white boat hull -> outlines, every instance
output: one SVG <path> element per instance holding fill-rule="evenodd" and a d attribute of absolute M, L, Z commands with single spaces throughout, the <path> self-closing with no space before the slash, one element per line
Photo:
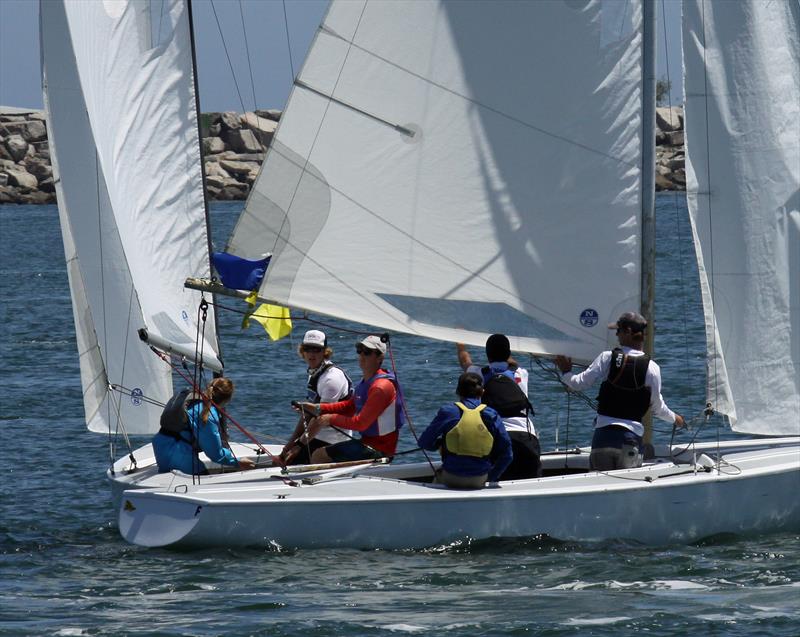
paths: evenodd
<path fill-rule="evenodd" d="M 354 475 L 327 476 L 322 471 L 293 486 L 265 475 L 258 482 L 209 483 L 172 489 L 141 489 L 124 491 L 119 514 L 120 533 L 127 541 L 144 546 L 228 546 L 333 547 L 403 549 L 446 545 L 459 540 L 546 535 L 562 540 L 591 541 L 619 538 L 650 544 L 686 543 L 719 533 L 752 534 L 800 530 L 800 440 L 793 443 L 749 451 L 738 442 L 723 458 L 720 469 L 703 469 L 713 461 L 705 455 L 698 464 L 663 461 L 640 468 L 606 473 L 591 472 L 510 482 L 476 491 L 456 491 L 441 486 L 390 477 L 391 473 L 425 469 L 422 465 L 361 469 Z M 547 463 L 564 465 L 565 456 L 548 456 Z M 586 453 L 567 460 L 572 465 L 586 462 Z"/>

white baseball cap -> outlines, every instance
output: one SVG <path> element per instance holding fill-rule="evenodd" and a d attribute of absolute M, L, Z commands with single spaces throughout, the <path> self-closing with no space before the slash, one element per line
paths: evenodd
<path fill-rule="evenodd" d="M 309 345 L 321 347 L 326 347 L 326 337 L 323 331 L 317 330 L 310 330 L 305 333 L 302 343 L 304 345 Z"/>

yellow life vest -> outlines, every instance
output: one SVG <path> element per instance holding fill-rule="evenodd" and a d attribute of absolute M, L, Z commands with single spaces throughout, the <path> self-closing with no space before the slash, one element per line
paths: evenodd
<path fill-rule="evenodd" d="M 482 404 L 475 408 L 469 408 L 459 402 L 454 403 L 462 412 L 460 420 L 445 436 L 445 447 L 449 453 L 482 458 L 489 456 L 494 442 L 493 437 L 482 420 L 481 413 L 488 405 Z"/>

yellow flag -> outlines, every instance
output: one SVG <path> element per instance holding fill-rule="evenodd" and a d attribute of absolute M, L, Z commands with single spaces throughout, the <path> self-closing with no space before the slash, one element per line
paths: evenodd
<path fill-rule="evenodd" d="M 292 329 L 292 325 L 289 308 L 274 305 L 262 304 L 255 311 L 251 313 L 249 317 L 261 324 L 264 328 L 271 340 L 276 341 L 290 334 Z"/>

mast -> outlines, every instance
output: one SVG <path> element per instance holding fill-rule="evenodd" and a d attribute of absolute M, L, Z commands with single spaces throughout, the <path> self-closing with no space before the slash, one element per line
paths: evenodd
<path fill-rule="evenodd" d="M 656 13 L 655 0 L 643 0 L 642 94 L 642 177 L 641 200 L 642 204 L 641 303 L 641 313 L 647 319 L 649 328 L 645 333 L 645 353 L 652 358 L 654 352 L 655 238 L 655 144 L 656 46 Z M 648 413 L 644 420 L 644 443 L 652 443 L 652 415 Z"/>
<path fill-rule="evenodd" d="M 196 57 L 196 50 L 193 19 L 193 7 L 192 0 L 186 0 L 189 29 L 195 104 L 196 115 L 198 130 L 198 150 L 200 158 L 200 170 L 202 182 L 202 190 L 207 243 L 207 251 L 209 266 L 209 274 L 213 273 L 213 267 L 211 261 L 212 243 L 209 208 L 206 180 L 205 167 L 203 156 L 201 116 L 199 94 L 199 84 Z M 214 322 L 217 347 L 217 357 L 223 365 L 222 346 L 219 336 L 219 319 L 216 303 L 212 303 L 212 311 L 214 315 Z M 220 374 L 215 372 L 215 376 Z"/>

